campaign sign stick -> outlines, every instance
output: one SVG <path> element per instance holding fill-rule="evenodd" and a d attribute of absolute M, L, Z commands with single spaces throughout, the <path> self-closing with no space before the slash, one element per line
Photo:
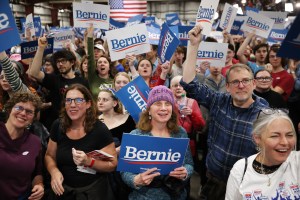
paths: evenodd
<path fill-rule="evenodd" d="M 267 38 L 271 31 L 274 23 L 275 22 L 274 20 L 267 17 L 258 13 L 250 12 L 249 11 L 248 15 L 241 28 L 245 33 L 245 31 L 250 32 L 255 31 L 256 35 L 265 38 Z"/>
<path fill-rule="evenodd" d="M 167 175 L 176 168 L 181 167 L 183 164 L 185 155 L 188 147 L 189 139 L 187 138 L 165 138 L 159 137 L 147 136 L 128 134 L 123 134 L 122 139 L 120 154 L 118 161 L 117 171 L 130 172 L 138 174 L 143 172 L 149 169 L 156 167 L 158 172 L 162 175 Z"/>
<path fill-rule="evenodd" d="M 219 0 L 202 0 L 199 7 L 197 14 L 196 20 L 196 24 L 198 24 L 200 23 L 203 28 L 202 32 L 200 32 L 204 35 L 209 35 L 210 31 L 211 33 L 212 24 L 214 19 L 214 15 L 217 9 L 219 2 Z"/>
<path fill-rule="evenodd" d="M 228 31 L 226 32 L 230 32 L 232 26 L 235 18 L 237 14 L 237 11 L 238 9 L 227 3 L 225 3 L 225 7 L 224 7 L 219 26 L 222 30 L 226 29 Z"/>
<path fill-rule="evenodd" d="M 106 30 L 110 29 L 109 28 L 109 21 L 110 17 L 109 16 L 110 10 L 110 6 L 106 5 L 98 4 L 78 3 L 73 2 L 73 11 L 74 27 L 80 27 L 85 28 L 90 27 L 91 24 L 93 24 L 94 28 L 98 28 Z"/>
<path fill-rule="evenodd" d="M 147 26 L 148 35 L 149 41 L 149 43 L 154 45 L 158 45 L 161 31 L 160 32 L 160 28 L 157 28 L 153 26 Z"/>
<path fill-rule="evenodd" d="M 228 45 L 228 43 L 222 43 L 206 42 L 202 41 L 199 46 L 197 54 L 197 65 L 199 66 L 201 62 L 207 61 L 210 62 L 210 66 L 219 67 L 224 67 L 225 65 L 227 53 Z"/>
<path fill-rule="evenodd" d="M 125 27 L 125 23 L 121 22 L 119 22 L 111 18 L 110 17 L 110 21 L 109 30 L 111 30 L 123 28 Z"/>
<path fill-rule="evenodd" d="M 139 24 L 128 27 L 123 28 L 114 30 L 106 31 L 106 36 L 108 43 L 109 50 L 111 58 L 112 62 L 113 61 L 125 58 L 127 54 L 133 54 L 137 55 L 149 52 L 150 51 L 150 47 L 146 25 L 143 23 L 144 24 Z"/>
<path fill-rule="evenodd" d="M 143 14 L 139 14 L 141 15 L 132 16 L 134 17 L 129 18 L 127 23 L 126 26 L 126 27 L 134 25 L 141 23 L 141 22 L 143 18 Z"/>
<path fill-rule="evenodd" d="M 162 26 L 162 29 L 159 42 L 158 51 L 158 55 L 162 63 L 163 63 L 170 60 L 172 56 L 180 42 L 176 35 L 170 30 L 166 23 L 165 22 Z"/>
<path fill-rule="evenodd" d="M 169 13 L 165 15 L 167 24 L 169 26 L 176 26 L 181 25 L 181 23 L 178 13 Z"/>
<path fill-rule="evenodd" d="M 11 8 L 10 8 L 8 0 L 4 0 L 0 1 L 0 47 L 0 51 L 4 51 L 20 43 L 21 41 L 16 24 L 15 25 L 15 20 L 12 14 Z"/>
<path fill-rule="evenodd" d="M 146 110 L 148 95 L 150 90 L 148 86 L 145 82 L 143 78 L 139 75 L 138 77 L 116 92 L 115 93 L 115 94 L 125 107 L 126 109 L 130 114 L 136 123 L 137 121 L 138 123 L 140 113 L 145 110 Z"/>
<path fill-rule="evenodd" d="M 300 21 L 300 14 L 298 14 L 291 27 L 287 34 L 287 35 L 282 43 L 280 48 L 277 54 L 278 56 L 283 57 L 294 59 L 300 59 L 300 53 L 299 55 L 300 45 L 300 25 L 299 27 Z"/>
<path fill-rule="evenodd" d="M 288 30 L 286 29 L 272 29 L 268 38 L 268 42 L 271 43 L 282 43 L 282 42 L 286 36 L 288 32 Z"/>
<path fill-rule="evenodd" d="M 188 32 L 194 27 L 192 26 L 178 26 L 178 31 L 179 33 L 178 37 L 180 41 L 180 45 L 183 46 L 187 46 L 187 44 L 189 39 Z"/>
<path fill-rule="evenodd" d="M 284 29 L 285 21 L 286 17 L 287 19 L 287 15 L 288 13 L 287 12 L 267 11 L 260 11 L 259 13 L 265 16 L 274 20 L 275 22 L 273 26 L 273 29 Z"/>
<path fill-rule="evenodd" d="M 57 33 L 54 36 L 54 50 L 58 50 L 64 48 L 64 43 L 66 43 L 68 41 L 72 42 L 74 44 L 75 39 L 74 32 L 72 31 L 65 31 Z"/>
<path fill-rule="evenodd" d="M 29 58 L 33 58 L 35 56 L 38 46 L 38 41 L 36 40 L 34 41 L 22 43 L 20 44 L 21 48 L 21 58 L 24 59 Z M 53 53 L 53 46 L 54 38 L 47 38 L 48 44 L 46 48 L 45 47 L 44 55 L 50 54 Z"/>

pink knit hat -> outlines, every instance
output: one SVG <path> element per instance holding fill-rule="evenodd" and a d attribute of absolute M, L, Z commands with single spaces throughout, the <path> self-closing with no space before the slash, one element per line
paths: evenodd
<path fill-rule="evenodd" d="M 171 90 L 165 86 L 161 85 L 155 87 L 150 91 L 148 96 L 147 107 L 149 107 L 154 103 L 157 101 L 167 101 L 171 103 L 174 108 L 174 99 L 173 94 Z"/>

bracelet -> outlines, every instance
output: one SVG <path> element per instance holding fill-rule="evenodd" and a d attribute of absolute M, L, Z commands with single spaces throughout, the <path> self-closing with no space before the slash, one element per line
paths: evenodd
<path fill-rule="evenodd" d="M 95 159 L 93 158 L 91 158 L 91 162 L 89 166 L 86 167 L 92 168 L 95 162 Z"/>

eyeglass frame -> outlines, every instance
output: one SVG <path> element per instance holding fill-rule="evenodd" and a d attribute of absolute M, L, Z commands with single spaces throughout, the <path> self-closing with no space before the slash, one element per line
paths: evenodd
<path fill-rule="evenodd" d="M 287 114 L 289 114 L 289 110 L 288 109 L 280 108 L 282 109 L 275 108 L 277 109 L 271 108 L 263 108 L 265 109 L 261 109 L 258 114 L 257 116 L 257 120 L 260 116 L 262 112 L 263 114 L 267 115 L 271 115 L 276 113 L 283 114 L 289 115 Z"/>
<path fill-rule="evenodd" d="M 65 98 L 65 105 L 71 105 L 74 100 L 74 104 L 76 105 L 80 105 L 84 103 L 85 101 L 86 103 L 86 99 L 85 98 L 77 97 L 75 98 Z M 77 102 L 80 101 L 82 102 Z"/>
<path fill-rule="evenodd" d="M 250 79 L 246 78 L 248 79 L 244 79 L 240 81 L 241 80 L 234 80 L 226 83 L 230 84 L 228 85 L 234 85 L 232 86 L 237 87 L 241 84 L 239 83 L 242 83 L 244 87 L 245 86 L 251 85 L 250 84 L 253 79 L 254 78 L 248 78 Z"/>
<path fill-rule="evenodd" d="M 27 109 L 20 105 L 15 105 L 13 108 L 15 111 L 20 113 L 24 111 L 25 110 L 26 115 L 29 116 L 34 116 L 35 115 L 35 111 L 33 110 Z"/>
<path fill-rule="evenodd" d="M 61 58 L 56 60 L 56 64 L 61 64 L 59 63 L 63 64 L 66 64 L 69 60 L 65 58 Z"/>
<path fill-rule="evenodd" d="M 260 82 L 265 81 L 269 81 L 267 82 L 272 81 L 273 78 L 270 76 L 266 77 L 268 76 L 263 76 L 265 77 L 255 77 L 255 81 L 256 80 Z M 267 80 L 268 79 L 270 80 Z"/>

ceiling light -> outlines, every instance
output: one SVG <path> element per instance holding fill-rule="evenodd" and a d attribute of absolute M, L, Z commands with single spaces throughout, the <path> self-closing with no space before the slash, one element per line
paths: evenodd
<path fill-rule="evenodd" d="M 294 8 L 293 10 L 293 4 L 291 3 L 285 3 L 285 11 L 289 12 L 293 12 Z"/>
<path fill-rule="evenodd" d="M 296 3 L 296 7 L 299 8 L 300 7 L 300 3 L 298 3 L 300 2 Z"/>
<path fill-rule="evenodd" d="M 283 1 L 281 0 L 275 0 L 275 4 L 277 4 Z"/>

